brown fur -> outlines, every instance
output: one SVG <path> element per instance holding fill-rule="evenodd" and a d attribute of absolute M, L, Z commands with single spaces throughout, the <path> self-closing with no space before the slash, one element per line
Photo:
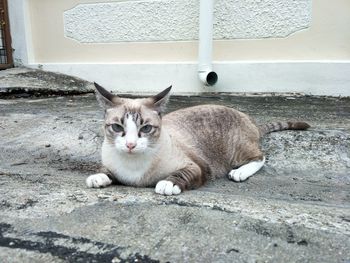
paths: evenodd
<path fill-rule="evenodd" d="M 310 125 L 304 122 L 292 122 L 288 121 L 290 122 L 274 122 L 262 125 L 259 126 L 260 130 L 262 135 L 273 132 L 285 130 L 305 130 L 311 127 L 310 126 Z"/>
<path fill-rule="evenodd" d="M 162 116 L 170 88 L 153 97 L 144 99 L 122 99 L 109 94 L 101 86 L 96 86 L 98 91 L 97 96 L 100 103 L 106 108 L 105 124 L 105 135 L 107 143 L 113 143 L 117 135 L 109 128 L 112 123 L 122 123 L 126 114 L 132 114 L 138 126 L 145 122 L 152 124 L 155 128 L 153 133 L 146 135 L 151 143 L 149 148 L 157 149 L 150 166 L 141 179 L 132 184 L 138 186 L 151 186 L 164 179 L 172 182 L 183 190 L 191 189 L 199 187 L 209 180 L 227 175 L 229 171 L 250 162 L 263 159 L 263 154 L 260 149 L 259 142 L 261 136 L 270 132 L 289 129 L 304 130 L 311 126 L 303 122 L 278 122 L 257 126 L 253 120 L 247 115 L 234 109 L 217 105 L 202 105 L 178 110 Z"/>
<path fill-rule="evenodd" d="M 222 106 L 214 105 L 202 105 L 176 111 L 164 116 L 163 121 L 163 129 L 166 129 L 173 134 L 173 139 L 181 141 L 182 149 L 188 157 L 199 167 L 205 167 L 197 170 L 196 176 L 201 178 L 192 177 L 192 183 L 200 181 L 199 185 L 203 184 L 206 180 L 224 176 L 234 167 L 238 167 L 253 160 L 261 160 L 263 156 L 260 150 L 259 143 L 260 136 L 258 127 L 253 123 L 247 115 L 233 109 Z M 193 167 L 191 171 L 193 174 Z"/>

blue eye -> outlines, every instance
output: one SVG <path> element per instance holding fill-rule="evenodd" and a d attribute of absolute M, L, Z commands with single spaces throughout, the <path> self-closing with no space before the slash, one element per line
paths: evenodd
<path fill-rule="evenodd" d="M 153 128 L 152 125 L 146 125 L 144 126 L 139 130 L 144 133 L 148 133 L 151 132 L 152 128 Z"/>
<path fill-rule="evenodd" d="M 117 132 L 117 133 L 125 131 L 124 130 L 124 129 L 121 125 L 117 124 L 112 124 L 111 126 L 113 130 L 113 131 Z"/>

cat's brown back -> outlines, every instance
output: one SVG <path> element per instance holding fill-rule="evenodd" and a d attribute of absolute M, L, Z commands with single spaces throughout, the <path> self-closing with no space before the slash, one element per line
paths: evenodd
<path fill-rule="evenodd" d="M 256 150 L 260 153 L 258 148 L 259 136 L 259 130 L 252 120 L 245 114 L 236 110 L 224 106 L 214 105 L 201 105 L 175 111 L 168 114 L 163 117 L 163 126 L 175 139 L 191 149 L 192 154 L 196 154 L 208 164 L 214 177 L 221 176 L 231 170 L 233 166 L 241 165 L 241 161 L 245 158 L 244 154 L 245 150 L 243 148 L 248 149 L 251 155 L 251 149 Z"/>

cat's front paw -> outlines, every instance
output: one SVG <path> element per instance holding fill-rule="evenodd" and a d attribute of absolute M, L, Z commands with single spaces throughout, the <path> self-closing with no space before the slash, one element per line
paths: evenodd
<path fill-rule="evenodd" d="M 105 187 L 112 184 L 112 181 L 106 174 L 102 173 L 97 173 L 99 174 L 94 174 L 90 176 L 86 179 L 86 185 L 90 188 L 96 188 Z"/>
<path fill-rule="evenodd" d="M 155 192 L 162 195 L 177 195 L 181 193 L 181 190 L 178 185 L 176 185 L 170 181 L 166 180 L 162 180 L 158 182 L 155 188 Z"/>
<path fill-rule="evenodd" d="M 246 180 L 247 178 L 247 176 L 241 171 L 237 169 L 233 169 L 235 170 L 231 170 L 228 175 L 228 178 L 236 182 L 241 182 Z"/>
<path fill-rule="evenodd" d="M 230 179 L 236 182 L 241 182 L 247 180 L 250 175 L 244 170 L 239 168 L 238 169 L 234 169 L 229 172 L 228 177 Z"/>

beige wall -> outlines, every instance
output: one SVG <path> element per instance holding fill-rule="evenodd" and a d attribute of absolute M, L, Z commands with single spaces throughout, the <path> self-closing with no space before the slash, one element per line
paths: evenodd
<path fill-rule="evenodd" d="M 87 44 L 82 44 L 64 37 L 63 22 L 63 12 L 72 8 L 79 3 L 100 2 L 107 2 L 109 1 L 83 0 L 62 0 L 58 1 L 36 0 L 29 0 L 29 12 L 32 34 L 32 48 L 34 63 L 96 63 L 165 62 L 197 61 L 197 41 L 133 43 Z M 350 60 L 350 0 L 313 0 L 312 23 L 310 28 L 295 33 L 285 38 L 275 39 L 243 40 L 222 40 L 214 42 L 214 61 L 257 61 L 276 60 L 280 61 L 289 60 Z"/>

